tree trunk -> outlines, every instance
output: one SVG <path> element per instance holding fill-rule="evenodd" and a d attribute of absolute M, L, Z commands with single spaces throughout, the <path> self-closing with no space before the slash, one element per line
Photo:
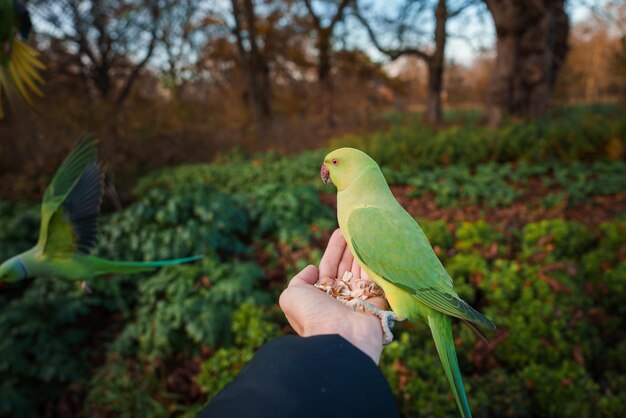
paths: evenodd
<path fill-rule="evenodd" d="M 318 80 L 322 83 L 330 77 L 331 63 L 331 33 L 330 29 L 318 28 L 318 49 L 319 53 L 318 72 Z"/>
<path fill-rule="evenodd" d="M 253 111 L 256 123 L 259 128 L 264 129 L 271 120 L 272 116 L 271 105 L 271 96 L 270 75 L 269 66 L 260 51 L 257 43 L 256 18 L 252 0 L 243 0 L 243 10 L 238 0 L 232 0 L 233 14 L 235 25 L 234 31 L 242 63 L 242 67 L 245 73 L 248 86 L 248 90 L 245 96 L 246 102 Z M 245 30 L 243 23 L 245 20 Z M 248 42 L 243 41 L 247 39 Z"/>
<path fill-rule="evenodd" d="M 448 14 L 446 0 L 439 0 L 435 13 L 436 22 L 435 33 L 435 50 L 428 60 L 426 60 L 428 71 L 428 87 L 427 110 L 427 118 L 432 127 L 436 129 L 442 124 L 442 111 L 441 94 L 443 86 L 444 59 L 446 39 L 446 25 Z"/>
<path fill-rule="evenodd" d="M 564 12 L 564 0 L 485 0 L 495 22 L 497 37 L 497 55 L 487 100 L 487 117 L 491 125 L 499 126 L 506 115 L 527 118 L 535 118 L 545 115 L 548 109 L 551 93 L 559 70 L 568 51 L 567 40 L 569 29 L 568 17 Z"/>
<path fill-rule="evenodd" d="M 322 95 L 323 105 L 327 120 L 327 125 L 330 127 L 336 127 L 336 122 L 334 116 L 334 89 L 331 71 L 332 66 L 331 57 L 331 44 L 332 28 L 318 28 L 318 50 L 319 54 L 318 71 L 318 81 L 322 90 Z"/>
<path fill-rule="evenodd" d="M 443 65 L 438 66 L 431 60 L 428 64 L 427 113 L 427 119 L 429 124 L 436 130 L 442 123 L 442 107 L 441 94 L 443 82 Z"/>

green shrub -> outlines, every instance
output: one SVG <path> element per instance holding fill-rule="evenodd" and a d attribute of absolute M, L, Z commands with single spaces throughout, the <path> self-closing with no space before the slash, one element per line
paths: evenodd
<path fill-rule="evenodd" d="M 603 236 L 599 246 L 609 251 L 619 251 L 620 248 L 626 246 L 626 220 L 614 220 L 616 221 L 605 222 L 599 225 Z"/>
<path fill-rule="evenodd" d="M 606 291 L 602 292 L 599 296 L 603 305 L 609 314 L 622 318 L 624 324 L 626 324 L 626 306 L 624 303 L 626 296 L 626 262 L 621 262 L 616 267 L 609 270 L 604 274 L 597 273 L 591 280 L 596 283 L 601 284 Z"/>
<path fill-rule="evenodd" d="M 615 220 L 617 221 L 607 222 L 600 224 L 601 237 L 597 246 L 582 257 L 582 267 L 587 279 L 591 282 L 602 286 L 602 276 L 605 271 L 615 266 L 619 259 L 626 255 L 626 221 Z"/>
<path fill-rule="evenodd" d="M 502 368 L 498 368 L 478 377 L 473 384 L 475 391 L 469 399 L 473 414 L 478 417 L 500 417 L 513 418 L 534 416 L 531 407 L 529 398 L 527 388 L 523 380 L 517 374 L 509 373 Z M 539 415 L 541 411 L 533 411 Z"/>
<path fill-rule="evenodd" d="M 525 283 L 522 267 L 515 261 L 501 259 L 497 259 L 490 270 L 486 271 L 481 280 L 478 280 L 478 287 L 483 293 L 488 302 L 489 310 L 494 313 L 494 318 L 509 313 L 510 303 L 519 299 Z"/>
<path fill-rule="evenodd" d="M 16 254 L 31 248 L 37 242 L 40 222 L 40 212 L 38 208 L 30 204 L 11 204 L 0 200 L 0 260 L 4 260 Z"/>
<path fill-rule="evenodd" d="M 276 323 L 268 309 L 261 306 L 245 303 L 235 312 L 232 326 L 232 330 L 235 335 L 236 346 L 219 349 L 207 360 L 202 365 L 197 380 L 203 392 L 210 398 L 216 394 L 237 375 L 242 367 L 251 360 L 256 350 L 268 341 L 281 335 Z"/>
<path fill-rule="evenodd" d="M 599 330 L 593 326 L 588 313 L 593 301 L 583 291 L 584 284 L 577 276 L 573 276 L 566 270 L 554 270 L 548 274 L 542 272 L 537 266 L 524 265 L 520 271 L 505 270 L 506 265 L 500 265 L 501 273 L 491 277 L 485 286 L 493 283 L 505 273 L 513 283 L 507 283 L 507 293 L 518 296 L 513 300 L 504 300 L 489 307 L 485 312 L 495 321 L 499 328 L 508 330 L 507 338 L 495 346 L 496 357 L 506 366 L 516 368 L 533 363 L 545 364 L 552 367 L 561 363 L 563 359 L 582 357 L 586 361 L 592 362 L 603 353 Z M 497 297 L 485 290 L 487 299 Z"/>
<path fill-rule="evenodd" d="M 401 415 L 405 417 L 458 417 L 458 410 L 438 357 L 428 328 L 424 326 L 417 331 L 413 328 L 410 333 L 396 331 L 396 339 L 384 349 L 380 362 L 382 371 L 390 385 L 398 403 Z M 466 387 L 471 396 L 471 386 Z M 462 357 L 463 353 L 458 353 Z"/>
<path fill-rule="evenodd" d="M 247 212 L 234 198 L 216 191 L 210 186 L 199 186 L 192 188 L 185 188 L 172 193 L 165 190 L 153 190 L 144 198 L 127 209 L 117 213 L 106 219 L 103 223 L 98 251 L 108 257 L 125 260 L 132 259 L 141 260 L 168 259 L 199 254 L 217 254 L 224 257 L 245 251 L 247 238 L 250 234 L 250 221 Z"/>
<path fill-rule="evenodd" d="M 427 237 L 431 245 L 437 250 L 438 247 L 443 250 L 438 252 L 437 255 L 441 256 L 445 250 L 451 249 L 454 244 L 454 236 L 448 229 L 446 222 L 442 220 L 428 221 L 422 220 L 424 221 L 419 221 L 419 225 Z"/>
<path fill-rule="evenodd" d="M 109 355 L 105 365 L 98 370 L 90 382 L 89 389 L 85 402 L 85 411 L 88 416 L 95 418 L 105 418 L 111 416 L 123 418 L 157 418 L 170 416 L 167 409 L 155 396 L 159 391 L 161 384 L 155 371 L 149 368 L 145 368 L 142 364 L 125 359 L 117 355 Z"/>
<path fill-rule="evenodd" d="M 520 194 L 506 183 L 506 173 L 510 173 L 510 166 L 499 166 L 491 164 L 479 166 L 473 175 L 467 166 L 459 166 L 455 165 L 421 172 L 413 176 L 408 180 L 408 184 L 412 186 L 411 196 L 420 196 L 429 192 L 435 194 L 435 202 L 441 206 L 454 206 L 460 204 L 484 204 L 491 207 L 510 205 Z"/>
<path fill-rule="evenodd" d="M 566 360 L 562 365 L 554 368 L 549 368 L 534 364 L 525 367 L 520 373 L 520 377 L 525 382 L 530 400 L 530 411 L 541 411 L 541 416 L 558 418 L 563 417 L 593 417 L 595 413 L 595 404 L 599 396 L 599 387 L 579 364 Z"/>
<path fill-rule="evenodd" d="M 449 259 L 445 265 L 448 272 L 453 279 L 454 285 L 457 292 L 465 302 L 472 304 L 475 296 L 475 288 L 471 282 L 480 281 L 488 272 L 488 266 L 486 261 L 480 254 L 457 254 Z"/>
<path fill-rule="evenodd" d="M 626 384 L 626 376 L 611 372 L 609 372 L 605 377 L 605 383 L 602 388 L 602 395 L 594 406 L 595 406 L 595 416 L 602 418 L 618 418 L 623 417 L 626 403 L 626 393 L 623 389 Z"/>
<path fill-rule="evenodd" d="M 233 315 L 232 330 L 235 336 L 235 343 L 239 346 L 254 349 L 258 349 L 266 342 L 274 338 L 278 337 L 280 333 L 276 318 L 276 315 L 270 315 L 267 308 L 249 303 L 243 303 Z"/>
<path fill-rule="evenodd" d="M 543 253 L 548 255 L 557 259 L 568 258 L 573 258 L 582 256 L 590 247 L 594 243 L 594 238 L 590 231 L 583 225 L 579 223 L 565 221 L 561 219 L 545 220 L 539 222 L 527 224 L 522 231 L 522 249 L 524 256 L 529 257 L 538 253 Z"/>
<path fill-rule="evenodd" d="M 202 365 L 197 380 L 203 392 L 209 396 L 209 399 L 216 395 L 220 390 L 235 378 L 243 366 L 249 362 L 254 357 L 254 351 L 249 348 L 220 348 L 206 361 Z"/>
<path fill-rule="evenodd" d="M 319 176 L 319 171 L 327 150 L 317 150 L 302 153 L 294 156 L 282 157 L 276 153 L 270 152 L 251 159 L 236 157 L 210 164 L 183 165 L 175 168 L 165 169 L 146 176 L 140 180 L 134 190 L 137 195 L 144 196 L 151 190 L 158 188 L 165 188 L 173 191 L 187 187 L 207 184 L 222 192 L 229 193 L 246 192 L 253 191 L 259 187 L 269 183 L 278 183 L 284 186 L 307 184 L 314 185 L 321 189 L 323 185 Z"/>
<path fill-rule="evenodd" d="M 362 136 L 356 135 L 345 135 L 331 141 L 331 148 L 346 146 L 358 148 L 366 152 L 382 165 L 400 169 L 405 161 L 410 161 L 414 168 L 434 168 L 442 165 L 463 164 L 472 166 L 490 161 L 499 162 L 522 160 L 533 162 L 540 162 L 553 159 L 568 162 L 583 159 L 612 157 L 608 150 L 609 141 L 617 141 L 624 147 L 626 140 L 624 136 L 623 119 L 618 110 L 609 112 L 597 109 L 586 109 L 582 111 L 565 112 L 531 122 L 511 122 L 496 130 L 471 124 L 463 126 L 452 126 L 435 132 L 414 118 L 406 120 L 400 120 L 386 132 L 378 132 Z"/>
<path fill-rule="evenodd" d="M 272 236 L 277 237 L 280 242 L 303 246 L 310 242 L 314 237 L 319 237 L 319 233 L 336 225 L 334 212 L 327 206 L 321 203 L 317 192 L 310 186 L 286 186 L 276 183 L 268 183 L 249 193 L 239 196 L 248 211 L 255 237 L 261 237 Z"/>
<path fill-rule="evenodd" d="M 454 247 L 460 251 L 477 250 L 482 253 L 487 252 L 491 246 L 501 244 L 503 240 L 502 234 L 484 220 L 480 220 L 476 222 L 464 222 L 457 228 L 456 235 L 457 240 Z"/>
<path fill-rule="evenodd" d="M 138 285 L 139 295 L 135 319 L 128 323 L 114 344 L 113 350 L 147 359 L 164 358 L 175 353 L 190 356 L 197 355 L 203 346 L 211 346 L 222 345 L 233 340 L 230 331 L 233 312 L 244 302 L 269 303 L 269 296 L 259 289 L 264 276 L 262 270 L 256 264 L 239 262 L 219 263 L 209 259 L 203 262 L 162 269 L 155 275 L 144 280 Z"/>
<path fill-rule="evenodd" d="M 89 345 L 94 339 L 106 336 L 107 329 L 106 322 L 91 323 L 90 319 L 106 312 L 110 296 L 94 284 L 93 288 L 97 293 L 90 297 L 81 291 L 76 283 L 67 282 L 55 279 L 37 278 L 24 293 L 22 297 L 0 304 L 0 394 L 0 416 L 38 417 L 39 409 L 47 402 L 57 399 L 69 384 L 84 385 L 90 373 L 90 365 L 97 353 Z"/>

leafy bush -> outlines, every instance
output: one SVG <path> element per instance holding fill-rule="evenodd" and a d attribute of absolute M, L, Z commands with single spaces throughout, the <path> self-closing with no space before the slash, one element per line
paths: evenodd
<path fill-rule="evenodd" d="M 431 221 L 418 221 L 421 228 L 428 238 L 431 245 L 435 250 L 438 256 L 440 256 L 454 245 L 454 235 L 449 230 L 445 221 L 441 220 Z"/>
<path fill-rule="evenodd" d="M 32 247 L 36 242 L 38 238 L 39 226 L 40 220 L 39 209 L 29 204 L 11 204 L 0 200 L 0 260 L 4 260 L 18 253 L 26 250 Z"/>
<path fill-rule="evenodd" d="M 477 250 L 483 253 L 487 251 L 491 246 L 496 245 L 496 246 L 504 240 L 502 234 L 484 220 L 480 220 L 474 223 L 468 222 L 463 222 L 456 231 L 457 240 L 455 246 L 459 251 Z"/>
<path fill-rule="evenodd" d="M 575 222 L 569 222 L 559 219 L 553 220 L 545 220 L 535 223 L 527 224 L 522 231 L 522 246 L 523 254 L 527 257 L 537 254 L 542 253 L 556 259 L 577 257 L 582 256 L 584 252 L 590 248 L 594 241 L 594 238 L 590 231 L 583 225 Z"/>
<path fill-rule="evenodd" d="M 548 192 L 542 199 L 545 206 L 553 207 L 566 201 L 570 205 L 582 202 L 590 196 L 612 195 L 626 191 L 626 164 L 622 161 L 598 161 L 591 163 L 574 162 L 568 165 L 562 163 L 550 162 L 530 165 L 522 162 L 514 170 L 513 165 L 488 163 L 477 165 L 473 171 L 466 165 L 453 165 L 424 170 L 416 170 L 415 167 L 395 169 L 383 168 L 386 177 L 395 183 L 404 183 L 411 186 L 411 196 L 418 197 L 432 192 L 437 204 L 444 207 L 472 204 L 480 204 L 490 207 L 508 206 L 524 198 L 525 193 L 536 192 L 536 184 L 540 179 L 543 186 Z"/>
<path fill-rule="evenodd" d="M 607 309 L 607 313 L 611 314 L 623 319 L 626 317 L 626 307 L 624 303 L 626 296 L 626 262 L 622 262 L 614 268 L 609 270 L 603 275 L 596 273 L 595 277 L 591 280 L 596 283 L 601 283 L 603 288 L 607 290 L 602 295 L 603 306 Z M 626 324 L 626 320 L 622 322 Z"/>
<path fill-rule="evenodd" d="M 144 198 L 124 211 L 115 214 L 105 220 L 101 233 L 99 253 L 115 259 L 136 259 L 141 260 L 168 259 L 198 254 L 215 254 L 226 256 L 243 252 L 250 232 L 249 217 L 246 211 L 234 198 L 214 190 L 211 186 L 202 186 L 181 189 L 173 193 L 163 190 L 152 190 Z"/>
<path fill-rule="evenodd" d="M 509 205 L 518 197 L 519 193 L 512 189 L 504 180 L 505 176 L 501 173 L 503 169 L 493 165 L 485 165 L 478 168 L 476 174 L 471 175 L 468 166 L 452 166 L 444 168 L 438 168 L 428 172 L 424 172 L 411 178 L 408 183 L 413 187 L 412 196 L 420 196 L 431 191 L 435 196 L 436 203 L 441 206 L 449 206 L 457 204 L 461 201 L 473 204 L 478 204 L 482 202 L 489 206 L 495 207 Z M 506 171 L 510 172 L 510 166 Z"/>
<path fill-rule="evenodd" d="M 428 328 L 424 325 L 417 329 L 413 328 L 410 332 L 395 332 L 396 339 L 384 349 L 380 362 L 382 371 L 396 396 L 401 414 L 406 417 L 432 416 L 443 417 L 458 417 L 458 410 L 450 392 L 449 385 L 443 372 L 441 364 L 434 347 Z M 472 393 L 469 384 L 466 388 Z M 461 358 L 464 353 L 458 353 Z"/>
<path fill-rule="evenodd" d="M 322 204 L 316 191 L 310 186 L 287 186 L 276 183 L 268 183 L 249 193 L 240 196 L 250 216 L 256 237 L 265 237 L 270 235 L 278 238 L 280 242 L 303 246 L 313 238 L 319 236 L 319 232 L 335 225 L 335 213 L 327 206 Z"/>
<path fill-rule="evenodd" d="M 260 306 L 246 303 L 235 312 L 232 327 L 235 337 L 236 346 L 217 350 L 211 357 L 202 364 L 200 372 L 197 378 L 203 392 L 212 397 L 236 376 L 240 370 L 253 356 L 255 351 L 268 341 L 280 335 L 280 331 L 275 323 L 275 319 L 267 309 Z"/>
<path fill-rule="evenodd" d="M 256 264 L 236 262 L 219 264 L 210 259 L 200 263 L 184 265 L 163 269 L 153 276 L 140 282 L 138 287 L 140 295 L 135 319 L 127 325 L 113 345 L 113 350 L 147 359 L 164 358 L 175 353 L 190 356 L 197 355 L 203 346 L 222 345 L 231 341 L 230 326 L 233 313 L 240 304 L 247 302 L 269 302 L 268 295 L 260 290 L 260 283 L 264 276 L 262 271 Z"/>
<path fill-rule="evenodd" d="M 64 391 L 65 386 L 71 383 L 84 384 L 88 378 L 92 360 L 98 353 L 90 349 L 90 343 L 106 335 L 107 328 L 98 317 L 98 312 L 106 312 L 106 307 L 114 304 L 103 288 L 93 285 L 98 293 L 92 297 L 86 297 L 76 284 L 55 279 L 37 278 L 24 293 L 22 297 L 0 304 L 0 392 L 0 416 L 38 417 L 42 405 L 59 397 Z"/>
<path fill-rule="evenodd" d="M 455 288 L 463 300 L 471 304 L 473 303 L 475 295 L 475 287 L 470 283 L 482 280 L 482 277 L 488 273 L 488 265 L 486 260 L 479 254 L 457 254 L 449 259 L 445 265 L 448 272 L 453 279 Z"/>
<path fill-rule="evenodd" d="M 358 148 L 366 152 L 381 164 L 399 169 L 408 160 L 413 168 L 435 168 L 442 165 L 461 164 L 472 166 L 490 161 L 501 162 L 520 160 L 539 162 L 552 159 L 569 162 L 580 159 L 613 157 L 607 151 L 611 142 L 618 141 L 624 149 L 626 139 L 619 110 L 607 112 L 603 109 L 596 108 L 578 112 L 567 112 L 531 122 L 511 122 L 497 130 L 470 124 L 463 126 L 453 126 L 435 132 L 415 119 L 395 124 L 386 132 L 380 132 L 364 135 L 347 135 L 334 139 L 331 143 L 332 148 L 347 146 Z"/>
<path fill-rule="evenodd" d="M 590 281 L 597 281 L 601 274 L 615 265 L 618 260 L 623 259 L 626 255 L 626 221 L 612 221 L 602 223 L 599 228 L 602 234 L 597 247 L 585 254 L 582 258 L 582 265 L 587 277 Z"/>
<path fill-rule="evenodd" d="M 176 168 L 163 170 L 147 176 L 141 179 L 135 188 L 135 193 L 140 196 L 147 194 L 150 190 L 157 188 L 164 188 L 174 191 L 182 187 L 206 184 L 212 185 L 217 190 L 227 193 L 249 192 L 269 183 L 277 183 L 285 186 L 307 184 L 317 185 L 320 189 L 323 185 L 319 177 L 319 171 L 327 150 L 318 150 L 303 153 L 296 156 L 282 157 L 272 152 L 260 155 L 256 158 L 250 159 L 237 157 L 211 164 L 182 165 Z"/>
<path fill-rule="evenodd" d="M 91 381 L 88 394 L 85 403 L 85 412 L 91 417 L 98 418 L 112 416 L 123 418 L 160 418 L 169 416 L 167 409 L 159 400 L 155 399 L 154 394 L 158 393 L 160 383 L 155 371 L 147 370 L 141 365 L 125 359 L 118 355 L 109 355 L 105 366 L 99 369 Z"/>
<path fill-rule="evenodd" d="M 567 361 L 558 367 L 548 368 L 533 364 L 526 367 L 519 374 L 525 383 L 530 400 L 529 405 L 531 411 L 542 411 L 542 415 L 558 418 L 563 417 L 593 417 L 595 413 L 594 404 L 597 400 L 599 393 L 599 387 L 586 372 L 584 368 L 573 362 Z"/>

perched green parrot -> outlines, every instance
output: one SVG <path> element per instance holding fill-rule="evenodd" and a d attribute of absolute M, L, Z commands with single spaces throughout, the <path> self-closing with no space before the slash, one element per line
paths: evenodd
<path fill-rule="evenodd" d="M 0 265 L 0 282 L 13 282 L 23 279 L 40 276 L 54 277 L 83 282 L 96 276 L 110 274 L 131 274 L 153 270 L 161 266 L 170 265 L 198 260 L 203 257 L 198 256 L 164 261 L 140 262 L 122 262 L 108 260 L 89 255 L 97 242 L 98 221 L 103 193 L 103 175 L 97 161 L 96 142 L 88 136 L 84 136 L 77 143 L 69 155 L 62 164 L 44 194 L 41 212 L 41 223 L 39 239 L 36 245 L 31 249 L 11 258 Z"/>
<path fill-rule="evenodd" d="M 451 317 L 459 318 L 480 335 L 474 324 L 489 329 L 495 329 L 494 323 L 460 299 L 454 288 L 451 278 L 437 257 L 428 240 L 416 221 L 407 213 L 394 197 L 377 163 L 365 153 L 351 148 L 341 148 L 330 153 L 326 156 L 321 169 L 322 180 L 326 183 L 333 182 L 337 189 L 337 216 L 342 233 L 355 258 L 360 262 L 362 268 L 384 292 L 392 311 L 381 311 L 363 301 L 359 303 L 367 310 L 381 317 L 386 344 L 392 341 L 390 329 L 394 320 L 426 321 L 432 333 L 439 356 L 462 416 L 468 418 L 471 414 L 457 360 L 452 332 Z"/>
<path fill-rule="evenodd" d="M 31 28 L 31 23 L 29 15 L 21 0 L 0 0 L 0 120 L 4 115 L 2 104 L 3 96 L 6 95 L 10 102 L 14 102 L 14 97 L 19 93 L 28 105 L 33 106 L 29 91 L 39 96 L 44 96 L 38 85 L 44 83 L 38 71 L 46 68 L 39 59 L 39 53 L 22 41 L 19 37 L 26 41 Z"/>

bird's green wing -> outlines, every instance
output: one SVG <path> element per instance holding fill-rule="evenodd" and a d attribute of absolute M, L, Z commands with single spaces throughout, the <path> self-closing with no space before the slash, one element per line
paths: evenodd
<path fill-rule="evenodd" d="M 452 280 L 437 257 L 424 233 L 416 222 L 406 212 L 396 212 L 375 207 L 355 208 L 348 220 L 348 233 L 356 256 L 371 270 L 396 286 L 412 294 L 417 300 L 431 308 L 448 315 L 467 320 L 487 328 L 495 328 L 493 322 L 460 299 L 453 287 Z"/>
<path fill-rule="evenodd" d="M 42 207 L 42 220 L 39 243 L 46 255 L 68 255 L 76 252 L 87 253 L 95 246 L 97 238 L 98 222 L 103 192 L 103 176 L 97 161 L 96 143 L 88 136 L 84 136 L 77 144 L 58 170 L 50 185 L 45 192 Z"/>

